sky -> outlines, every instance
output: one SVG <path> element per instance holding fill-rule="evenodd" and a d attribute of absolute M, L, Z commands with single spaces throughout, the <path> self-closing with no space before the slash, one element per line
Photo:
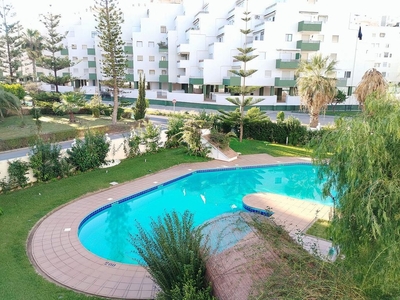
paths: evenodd
<path fill-rule="evenodd" d="M 81 11 L 95 4 L 95 0 L 39 0 L 34 2 L 34 3 L 29 0 L 2 0 L 6 4 L 12 3 L 16 17 L 25 28 L 40 29 L 42 25 L 39 21 L 39 15 L 51 11 L 56 14 L 62 13 L 61 24 L 67 23 L 70 18 Z M 370 1 L 360 0 L 335 0 L 339 11 L 343 5 L 350 7 L 356 12 L 360 12 L 391 15 L 395 12 L 400 15 L 395 7 L 396 1 L 394 0 L 374 0 Z M 118 0 L 121 6 L 132 3 L 132 0 Z M 267 3 L 272 0 L 259 0 Z M 216 1 L 224 1 L 222 0 L 213 0 Z"/>

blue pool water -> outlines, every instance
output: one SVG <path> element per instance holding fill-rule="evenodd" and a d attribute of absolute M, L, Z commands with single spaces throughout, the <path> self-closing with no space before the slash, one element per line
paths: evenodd
<path fill-rule="evenodd" d="M 86 249 L 99 256 L 112 261 L 131 264 L 137 264 L 137 258 L 130 243 L 130 234 L 136 234 L 137 230 L 135 225 L 137 220 L 145 228 L 149 227 L 150 221 L 165 213 L 174 210 L 181 213 L 188 210 L 194 213 L 196 226 L 201 224 L 220 215 L 243 210 L 242 199 L 247 194 L 259 192 L 266 192 L 279 194 L 304 200 L 318 202 L 328 205 L 332 204 L 322 199 L 321 186 L 317 181 L 316 167 L 309 164 L 288 164 L 290 165 L 232 168 L 197 171 L 154 188 L 120 200 L 99 209 L 87 216 L 80 224 L 78 233 L 80 241 Z"/>

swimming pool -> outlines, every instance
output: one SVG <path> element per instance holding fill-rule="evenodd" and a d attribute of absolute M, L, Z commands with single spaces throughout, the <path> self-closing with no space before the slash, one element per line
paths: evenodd
<path fill-rule="evenodd" d="M 195 223 L 199 225 L 222 214 L 243 210 L 242 199 L 247 194 L 259 192 L 274 193 L 309 201 L 314 201 L 329 205 L 331 204 L 321 198 L 321 184 L 317 183 L 317 168 L 309 164 L 288 164 L 281 165 L 216 169 L 196 171 L 109 204 L 96 210 L 83 219 L 79 227 L 78 234 L 80 240 L 84 247 L 93 253 L 106 259 L 122 263 L 137 264 L 135 255 L 132 251 L 133 248 L 129 241 L 129 234 L 137 233 L 135 225 L 137 220 L 145 229 L 150 224 L 151 218 L 155 219 L 166 212 L 176 211 L 181 213 L 188 210 L 194 213 Z"/>

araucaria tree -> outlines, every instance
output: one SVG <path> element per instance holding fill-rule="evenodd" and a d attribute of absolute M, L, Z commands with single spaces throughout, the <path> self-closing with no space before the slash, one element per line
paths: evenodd
<path fill-rule="evenodd" d="M 142 75 L 140 74 L 138 90 L 138 97 L 136 103 L 134 112 L 134 116 L 135 120 L 145 119 L 146 110 L 147 106 L 145 96 L 145 77 L 144 75 L 142 79 Z"/>
<path fill-rule="evenodd" d="M 37 80 L 36 63 L 38 59 L 42 56 L 43 44 L 44 39 L 37 29 L 27 29 L 23 36 L 23 42 L 22 46 L 26 53 L 30 61 L 31 61 L 33 74 L 32 73 L 32 78 L 35 83 Z"/>
<path fill-rule="evenodd" d="M 121 9 L 117 6 L 118 2 L 115 0 L 97 0 L 95 6 L 95 19 L 97 23 L 96 29 L 100 40 L 99 45 L 103 49 L 102 66 L 102 72 L 106 80 L 103 80 L 103 84 L 111 87 L 113 91 L 114 103 L 112 118 L 112 124 L 117 124 L 117 113 L 119 104 L 118 97 L 120 88 L 122 87 L 125 80 L 125 70 L 127 66 L 127 59 L 123 49 L 124 45 L 122 38 L 122 32 L 121 25 L 124 21 Z"/>
<path fill-rule="evenodd" d="M 359 283 L 361 289 L 369 295 L 369 299 L 393 299 L 400 295 L 400 187 L 400 157 L 397 152 L 400 147 L 400 133 L 398 125 L 400 121 L 400 102 L 395 99 L 389 99 L 385 96 L 378 98 L 371 96 L 366 99 L 364 112 L 352 118 L 338 120 L 334 129 L 327 132 L 314 150 L 315 156 L 314 161 L 321 166 L 321 178 L 325 178 L 324 193 L 333 196 L 335 213 L 333 218 L 331 235 L 335 244 L 339 245 L 341 251 L 344 255 L 344 260 L 339 263 L 346 263 L 346 268 Z"/>
<path fill-rule="evenodd" d="M 64 49 L 62 42 L 66 35 L 56 32 L 60 22 L 61 15 L 55 15 L 51 13 L 47 13 L 46 15 L 42 15 L 42 19 L 40 21 L 43 23 L 47 30 L 47 36 L 44 43 L 43 47 L 46 51 L 42 57 L 38 61 L 38 65 L 45 69 L 51 70 L 53 74 L 49 75 L 44 75 L 40 76 L 40 80 L 47 83 L 55 85 L 56 92 L 59 92 L 59 85 L 63 85 L 71 81 L 71 76 L 68 74 L 60 76 L 56 73 L 63 69 L 68 68 L 72 66 L 72 64 L 68 57 L 64 57 L 60 55 L 60 51 Z"/>
<path fill-rule="evenodd" d="M 239 107 L 240 113 L 238 122 L 240 127 L 240 135 L 239 140 L 242 141 L 243 135 L 243 125 L 245 114 L 245 107 L 253 105 L 263 100 L 262 98 L 255 98 L 247 96 L 253 92 L 258 89 L 258 87 L 252 86 L 246 86 L 246 78 L 258 71 L 254 69 L 247 69 L 247 63 L 257 57 L 259 55 L 254 55 L 250 54 L 256 49 L 251 47 L 247 47 L 247 36 L 253 31 L 250 29 L 248 29 L 248 22 L 252 19 L 249 17 L 250 13 L 247 9 L 244 13 L 244 17 L 242 19 L 245 24 L 245 28 L 240 30 L 244 37 L 244 46 L 242 49 L 241 47 L 237 48 L 240 54 L 233 57 L 238 61 L 242 62 L 242 69 L 238 70 L 230 70 L 230 72 L 240 77 L 241 77 L 241 86 L 230 86 L 229 89 L 232 94 L 238 94 L 241 96 L 234 98 L 230 97 L 226 99 L 233 104 Z M 247 0 L 246 3 L 247 6 Z"/>
<path fill-rule="evenodd" d="M 298 69 L 296 70 L 298 91 L 301 101 L 301 105 L 309 111 L 310 117 L 310 122 L 309 126 L 312 128 L 317 128 L 319 121 L 319 114 L 321 110 L 326 108 L 328 104 L 332 102 L 336 94 L 336 86 L 335 67 L 337 63 L 334 59 L 329 61 L 329 57 L 323 57 L 319 53 L 311 58 L 311 60 L 301 60 Z"/>
<path fill-rule="evenodd" d="M 388 84 L 381 72 L 380 72 L 374 68 L 366 71 L 363 76 L 361 81 L 355 90 L 355 94 L 360 107 L 364 110 L 364 104 L 367 97 L 373 93 L 375 93 L 375 96 L 379 97 L 385 94 L 388 88 Z"/>
<path fill-rule="evenodd" d="M 13 22 L 10 21 L 14 15 L 12 11 L 13 7 L 10 5 L 4 5 L 4 1 L 1 7 L 0 16 L 2 20 L 0 27 L 0 68 L 6 75 L 6 80 L 9 82 L 15 82 L 18 76 L 17 72 L 21 65 L 22 47 L 21 49 L 22 39 L 20 33 L 22 31 L 22 27 L 19 23 L 19 21 Z"/>

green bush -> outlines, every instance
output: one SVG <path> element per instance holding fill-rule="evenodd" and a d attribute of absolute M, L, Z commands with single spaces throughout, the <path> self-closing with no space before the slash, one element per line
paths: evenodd
<path fill-rule="evenodd" d="M 173 116 L 169 118 L 168 119 L 168 128 L 166 133 L 167 137 L 167 140 L 165 146 L 167 148 L 174 148 L 179 146 L 180 144 L 180 140 L 182 136 L 182 129 L 184 125 L 185 119 L 183 116 L 179 115 L 175 116 Z"/>
<path fill-rule="evenodd" d="M 104 116 L 110 117 L 112 113 L 113 109 L 110 107 L 106 107 L 101 110 L 101 114 L 106 115 Z"/>
<path fill-rule="evenodd" d="M 19 99 L 22 100 L 26 95 L 26 93 L 22 85 L 20 84 L 14 84 L 0 83 L 0 85 L 4 90 L 5 91 L 10 93 L 14 95 Z"/>
<path fill-rule="evenodd" d="M 130 111 L 125 110 L 122 114 L 122 116 L 121 114 L 122 118 L 127 119 L 132 119 L 132 112 Z"/>
<path fill-rule="evenodd" d="M 4 214 L 4 212 L 2 208 L 0 206 L 0 216 Z"/>
<path fill-rule="evenodd" d="M 52 144 L 48 142 L 44 142 L 42 139 L 38 139 L 34 145 L 30 149 L 30 167 L 32 168 L 34 177 L 36 177 L 39 182 L 44 182 L 62 176 L 60 158 L 59 160 L 61 148 L 60 144 Z"/>
<path fill-rule="evenodd" d="M 127 157 L 130 158 L 137 156 L 141 154 L 140 148 L 139 147 L 142 142 L 142 138 L 134 131 L 132 131 L 130 137 L 128 138 L 124 138 L 124 151 Z"/>
<path fill-rule="evenodd" d="M 117 114 L 117 120 L 121 120 L 122 116 L 122 115 L 124 112 L 125 111 L 124 108 L 120 107 L 118 107 Z"/>
<path fill-rule="evenodd" d="M 276 118 L 277 122 L 284 122 L 285 120 L 285 113 L 282 111 L 281 111 L 277 113 L 277 117 Z"/>
<path fill-rule="evenodd" d="M 101 165 L 106 163 L 106 158 L 110 147 L 110 143 L 108 142 L 103 134 L 96 133 L 94 134 L 89 131 L 88 130 L 85 134 L 84 140 L 77 140 L 75 145 L 70 149 L 67 150 L 68 156 L 67 161 L 75 167 L 77 171 L 81 171 L 83 172 L 100 167 Z"/>
<path fill-rule="evenodd" d="M 147 231 L 138 222 L 137 225 L 139 233 L 131 237 L 131 242 L 135 250 L 141 258 L 140 262 L 148 271 L 161 290 L 158 296 L 161 299 L 213 299 L 211 298 L 189 298 L 188 295 L 193 294 L 209 294 L 210 289 L 205 276 L 206 272 L 205 257 L 208 253 L 208 249 L 202 248 L 201 243 L 203 235 L 201 231 L 201 227 L 194 227 L 194 215 L 187 210 L 181 215 L 175 212 L 161 216 L 156 220 L 152 220 L 150 225 L 151 231 Z"/>
<path fill-rule="evenodd" d="M 220 132 L 215 131 L 217 130 L 212 130 L 209 137 L 211 142 L 218 147 L 222 149 L 228 148 L 230 140 L 229 134 L 227 134 Z"/>
<path fill-rule="evenodd" d="M 96 118 L 99 118 L 100 116 L 100 109 L 96 107 L 93 107 L 92 110 L 92 116 Z"/>
<path fill-rule="evenodd" d="M 61 93 L 54 92 L 50 92 L 40 91 L 41 92 L 31 94 L 32 98 L 37 102 L 47 102 L 51 104 L 54 102 L 60 102 L 61 100 Z"/>
<path fill-rule="evenodd" d="M 12 162 L 8 162 L 8 169 L 9 183 L 12 189 L 13 188 L 22 187 L 22 188 L 26 186 L 28 182 L 28 177 L 26 176 L 28 172 L 29 168 L 29 164 L 26 162 L 19 160 L 17 160 Z"/>

